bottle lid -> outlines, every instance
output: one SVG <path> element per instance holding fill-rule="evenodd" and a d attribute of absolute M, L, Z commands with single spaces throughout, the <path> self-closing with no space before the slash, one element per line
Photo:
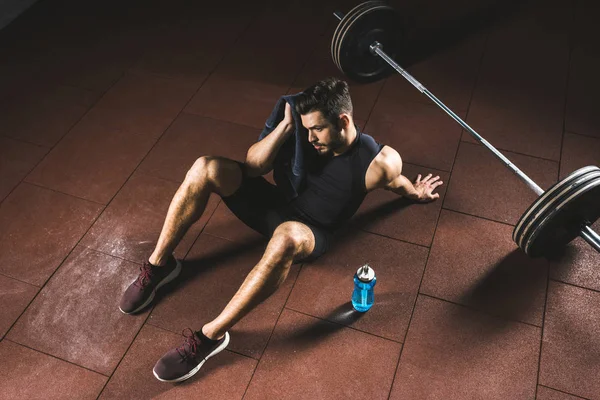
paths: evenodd
<path fill-rule="evenodd" d="M 356 274 L 357 274 L 358 279 L 363 282 L 369 282 L 373 280 L 375 276 L 375 272 L 374 271 L 369 265 L 370 264 L 365 264 L 358 269 Z"/>

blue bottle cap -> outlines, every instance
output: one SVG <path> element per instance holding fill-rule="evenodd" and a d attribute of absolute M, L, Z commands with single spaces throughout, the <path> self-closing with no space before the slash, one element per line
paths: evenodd
<path fill-rule="evenodd" d="M 357 274 L 358 279 L 363 282 L 369 282 L 373 280 L 375 276 L 375 273 L 373 269 L 367 264 L 365 264 L 358 269 L 356 274 Z"/>

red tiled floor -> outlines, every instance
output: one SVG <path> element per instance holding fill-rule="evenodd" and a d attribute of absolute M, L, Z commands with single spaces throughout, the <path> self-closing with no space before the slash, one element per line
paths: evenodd
<path fill-rule="evenodd" d="M 547 159 L 559 160 L 564 112 L 564 103 L 569 60 L 568 28 L 572 14 L 572 6 L 567 2 L 552 2 L 543 6 L 539 3 L 522 8 L 523 13 L 499 26 L 490 34 L 467 121 L 477 132 L 498 148 Z M 465 133 L 464 140 L 475 141 L 471 136 Z"/>
<path fill-rule="evenodd" d="M 580 168 L 590 165 L 600 166 L 600 138 L 595 138 L 566 132 L 564 136 L 560 169 L 560 178 L 562 179 L 571 173 Z"/>
<path fill-rule="evenodd" d="M 108 376 L 112 373 L 147 317 L 147 313 L 134 316 L 123 314 L 118 308 L 121 295 L 127 287 L 139 274 L 139 265 L 116 258 L 78 246 L 48 283 L 7 335 L 8 339 Z"/>
<path fill-rule="evenodd" d="M 231 352 L 227 349 L 209 360 L 193 378 L 181 384 L 171 384 L 158 381 L 153 375 L 152 369 L 160 357 L 169 350 L 184 343 L 182 336 L 152 326 L 146 325 L 139 334 L 100 397 L 101 400 L 114 399 L 173 399 L 200 398 L 230 400 L 242 398 L 258 361 Z"/>
<path fill-rule="evenodd" d="M 194 93 L 195 89 L 190 87 L 184 80 L 166 78 L 142 72 L 132 72 L 127 74 L 122 78 L 107 92 L 88 114 L 86 118 L 107 127 L 140 134 L 155 139 L 159 137 L 175 118 Z"/>
<path fill-rule="evenodd" d="M 24 347 L 4 339 L 0 344 L 0 357 L 3 361 L 0 365 L 0 375 L 4 377 L 0 381 L 0 392 L 5 399 L 49 399 L 56 400 L 65 398 L 90 399 L 96 399 L 108 378 L 99 374 Z"/>
<path fill-rule="evenodd" d="M 376 236 L 368 233 L 354 232 L 341 239 L 330 252 L 315 262 L 305 265 L 291 294 L 286 306 L 295 310 L 345 325 L 389 339 L 402 342 L 406 332 L 421 279 L 427 256 L 426 248 Z M 375 287 L 375 304 L 368 312 L 362 315 L 354 312 L 350 302 L 354 285 L 353 276 L 357 269 L 365 263 L 369 264 L 375 271 L 378 280 Z"/>
<path fill-rule="evenodd" d="M 141 173 L 136 173 L 114 199 L 87 234 L 82 240 L 81 244 L 105 253 L 139 263 L 145 262 L 153 251 L 160 235 L 170 204 L 178 188 L 177 184 L 157 178 L 147 176 Z M 219 201 L 218 197 L 213 195 L 207 204 L 205 211 L 200 220 L 193 224 L 175 250 L 175 256 L 183 259 L 213 213 Z"/>
<path fill-rule="evenodd" d="M 0 205 L 0 272 L 31 284 L 41 286 L 52 274 L 89 228 L 102 209 L 100 205 L 92 203 L 28 184 L 22 184 Z"/>
<path fill-rule="evenodd" d="M 443 207 L 447 209 L 458 211 L 514 225 L 529 206 L 537 197 L 533 191 L 487 149 L 481 146 L 463 142 L 460 146 L 447 191 Z M 533 158 L 507 152 L 501 152 L 545 191 L 555 182 L 558 175 L 558 164 L 550 161 Z"/>
<path fill-rule="evenodd" d="M 393 375 L 401 348 L 400 344 L 350 329 L 289 310 L 284 310 L 267 349 L 257 368 L 244 399 L 315 399 L 319 398 L 336 399 L 387 399 L 392 382 Z"/>
<path fill-rule="evenodd" d="M 353 220 L 356 226 L 366 231 L 425 246 L 430 246 L 433 238 L 438 218 L 443 202 L 449 176 L 446 172 L 424 168 L 404 163 L 402 174 L 413 182 L 419 172 L 423 178 L 429 173 L 439 176 L 443 183 L 435 192 L 440 194 L 440 198 L 431 203 L 423 204 L 412 203 L 389 191 L 380 190 L 369 193 Z"/>
<path fill-rule="evenodd" d="M 178 285 L 157 304 L 149 320 L 150 324 L 175 332 L 180 332 L 187 327 L 197 330 L 217 316 L 232 298 L 248 274 L 260 259 L 265 248 L 260 242 L 240 244 L 208 235 L 202 234 L 186 258 L 183 271 Z M 299 265 L 293 265 L 286 280 L 274 294 L 234 326 L 230 331 L 231 339 L 228 349 L 256 358 L 260 358 L 268 341 L 274 326 L 298 274 Z"/>
<path fill-rule="evenodd" d="M 598 399 L 600 392 L 600 381 L 597 376 L 600 369 L 600 346 L 596 339 L 600 334 L 600 311 L 597 306 L 600 301 L 600 293 L 551 281 L 549 286 L 540 365 L 540 374 L 539 383 L 565 392 L 591 399 Z"/>
<path fill-rule="evenodd" d="M 240 161 L 244 161 L 248 150 L 252 144 L 256 143 L 260 133 L 258 129 L 190 114 L 184 113 L 179 116 L 140 166 L 140 170 L 152 175 L 177 182 L 181 182 L 198 157 L 207 155 L 227 157 Z"/>
<path fill-rule="evenodd" d="M 436 232 L 436 236 L 431 249 L 420 293 L 462 304 L 499 316 L 535 325 L 542 326 L 542 322 L 548 271 L 548 264 L 540 259 L 530 259 L 512 241 L 512 227 L 510 226 L 465 215 L 443 210 Z"/>
<path fill-rule="evenodd" d="M 38 292 L 39 288 L 17 280 L 0 275 L 0 304 L 2 304 L 0 311 L 0 338 L 1 340 L 12 325 L 25 309 Z"/>
<path fill-rule="evenodd" d="M 480 63 L 481 57 L 486 39 L 486 34 L 482 33 L 464 39 L 452 45 L 448 48 L 435 52 L 429 56 L 413 65 L 405 66 L 407 71 L 411 75 L 424 86 L 436 97 L 457 114 L 463 116 L 468 108 Z M 404 102 L 418 102 L 430 105 L 434 105 L 431 99 L 424 95 L 403 77 L 396 73 L 386 80 L 380 98 L 393 100 L 400 111 Z M 439 112 L 449 118 L 442 109 L 438 109 Z"/>
<path fill-rule="evenodd" d="M 98 93 L 66 86 L 48 85 L 43 87 L 23 85 L 18 93 L 11 96 L 0 98 L 0 131 L 3 135 L 48 147 L 52 147 L 65 135 L 96 101 L 98 97 Z"/>
<path fill-rule="evenodd" d="M 151 137 L 122 131 L 118 129 L 108 128 L 90 120 L 85 120 L 78 124 L 45 158 L 27 177 L 25 181 L 98 203 L 107 204 L 115 195 L 151 148 L 155 140 Z"/>
<path fill-rule="evenodd" d="M 600 291 L 600 253 L 596 252 L 583 238 L 577 238 L 568 245 L 563 254 L 557 259 L 551 261 L 550 277 L 553 279 L 595 290 Z M 592 227 L 593 231 L 600 232 L 600 219 Z"/>
<path fill-rule="evenodd" d="M 1 202 L 35 166 L 44 156 L 48 152 L 47 148 L 26 143 L 3 137 L 0 137 L 0 200 Z"/>
<path fill-rule="evenodd" d="M 536 388 L 537 368 L 541 330 L 531 326 L 490 317 L 480 313 L 424 296 L 419 296 L 401 357 L 391 393 L 390 400 L 409 398 L 428 399 L 461 400 L 466 398 L 505 399 L 520 399 L 533 398 Z"/>
<path fill-rule="evenodd" d="M 449 117 L 435 105 L 427 105 L 416 102 L 401 102 L 388 98 L 379 98 L 364 130 L 378 141 L 391 147 L 398 151 L 404 162 L 420 165 L 445 171 L 451 170 L 457 148 L 460 142 L 461 128 Z"/>
<path fill-rule="evenodd" d="M 583 398 L 564 393 L 553 389 L 542 386 L 538 386 L 538 390 L 536 400 L 574 400 L 583 399 Z"/>

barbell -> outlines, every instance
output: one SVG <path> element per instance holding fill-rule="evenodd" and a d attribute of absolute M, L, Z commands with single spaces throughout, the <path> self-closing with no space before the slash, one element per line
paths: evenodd
<path fill-rule="evenodd" d="M 395 71 L 399 73 L 417 89 L 442 109 L 499 159 L 539 196 L 520 218 L 514 228 L 512 237 L 516 244 L 530 257 L 541 257 L 565 246 L 579 235 L 596 250 L 600 253 L 600 236 L 589 227 L 600 217 L 600 167 L 590 166 L 578 169 L 545 191 L 459 117 L 410 74 L 394 61 L 402 40 L 402 21 L 398 13 L 383 1 L 376 0 L 362 3 L 353 8 L 345 15 L 339 12 L 333 13 L 340 21 L 334 32 L 331 45 L 331 56 L 338 69 L 352 80 L 363 83 L 373 82 L 385 78 Z M 390 54 L 385 53 L 383 48 L 390 49 Z"/>

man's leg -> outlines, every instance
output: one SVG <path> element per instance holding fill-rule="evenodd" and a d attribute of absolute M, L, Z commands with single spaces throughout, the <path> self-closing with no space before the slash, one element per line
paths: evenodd
<path fill-rule="evenodd" d="M 212 321 L 204 325 L 201 331 L 188 335 L 183 345 L 166 353 L 156 364 L 154 368 L 154 375 L 160 380 L 170 382 L 177 382 L 187 379 L 196 373 L 207 359 L 221 351 L 227 346 L 229 339 L 227 331 L 259 304 L 275 292 L 286 278 L 293 262 L 306 257 L 310 255 L 315 247 L 315 239 L 311 229 L 302 223 L 289 221 L 282 224 L 277 228 L 269 242 L 262 258 L 252 270 L 236 293 L 221 313 Z"/>
<path fill-rule="evenodd" d="M 232 160 L 216 157 L 200 157 L 187 173 L 184 181 L 180 186 L 171 203 L 156 247 L 149 259 L 140 269 L 140 276 L 127 288 L 122 297 L 119 308 L 123 313 L 130 314 L 139 312 L 151 303 L 158 288 L 176 278 L 179 274 L 181 269 L 181 263 L 173 257 L 172 253 L 191 225 L 199 219 L 204 211 L 211 193 L 215 193 L 221 196 L 228 196 L 232 194 L 239 188 L 242 181 L 242 172 L 238 163 Z"/>
<path fill-rule="evenodd" d="M 150 263 L 157 266 L 165 264 L 168 258 L 192 224 L 198 221 L 204 211 L 211 193 L 215 193 L 223 197 L 230 196 L 238 189 L 242 181 L 242 173 L 237 162 L 225 158 L 213 157 L 200 157 L 187 173 L 184 181 L 176 193 L 171 203 L 160 235 L 154 251 L 149 259 Z"/>

